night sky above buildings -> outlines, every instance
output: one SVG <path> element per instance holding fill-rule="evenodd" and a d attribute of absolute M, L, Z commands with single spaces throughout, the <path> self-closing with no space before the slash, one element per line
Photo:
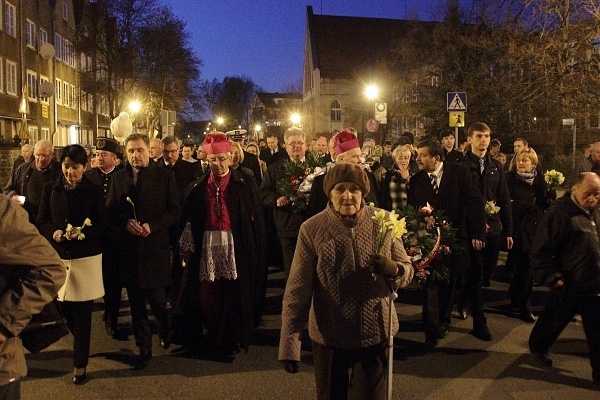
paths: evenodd
<path fill-rule="evenodd" d="M 246 75 L 266 91 L 272 92 L 280 91 L 289 85 L 300 82 L 302 75 L 307 6 L 312 6 L 314 14 L 400 19 L 410 19 L 416 17 L 423 20 L 440 20 L 443 16 L 443 0 L 160 0 L 173 8 L 174 14 L 186 22 L 192 45 L 196 53 L 203 61 L 201 72 L 202 79 L 216 79 L 220 81 L 226 76 Z"/>

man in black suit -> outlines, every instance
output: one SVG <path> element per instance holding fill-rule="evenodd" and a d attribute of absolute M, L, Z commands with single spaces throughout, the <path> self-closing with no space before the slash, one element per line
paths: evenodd
<path fill-rule="evenodd" d="M 179 152 L 180 148 L 178 139 L 173 136 L 167 136 L 162 138 L 161 145 L 162 156 L 156 161 L 159 166 L 173 171 L 175 179 L 179 192 L 180 198 L 182 198 L 188 186 L 194 179 L 202 174 L 198 169 L 199 165 L 196 163 L 189 163 L 182 159 Z"/>
<path fill-rule="evenodd" d="M 470 274 L 465 277 L 464 285 L 465 301 L 469 292 L 475 290 L 477 296 L 482 296 L 480 288 L 483 284 L 486 288 L 490 286 L 489 280 L 492 272 L 496 266 L 500 249 L 504 240 L 504 248 L 510 250 L 513 244 L 512 233 L 513 229 L 512 222 L 511 202 L 505 176 L 500 162 L 494 159 L 488 152 L 491 130 L 487 124 L 480 122 L 476 122 L 469 127 L 467 135 L 470 145 L 470 150 L 458 161 L 469 170 L 474 184 L 483 196 L 485 201 L 492 201 L 501 208 L 498 213 L 487 216 L 486 248 L 481 252 L 471 250 L 471 265 Z M 530 309 L 522 312 L 522 319 L 532 322 L 533 316 Z M 459 302 L 459 317 L 463 319 L 467 317 L 463 302 Z"/>
<path fill-rule="evenodd" d="M 304 217 L 302 213 L 293 211 L 289 198 L 281 194 L 278 186 L 280 181 L 286 178 L 285 164 L 289 161 L 296 162 L 301 162 L 305 160 L 305 153 L 307 148 L 306 139 L 306 134 L 301 130 L 297 128 L 289 128 L 284 135 L 284 140 L 286 145 L 285 158 L 282 158 L 269 166 L 259 190 L 263 206 L 270 207 L 281 247 L 286 280 L 289 274 L 297 242 L 300 226 L 304 221 Z"/>
<path fill-rule="evenodd" d="M 131 310 L 133 334 L 140 352 L 133 366 L 134 371 L 145 368 L 152 357 L 152 333 L 146 307 L 146 300 L 150 303 L 152 311 L 159 325 L 159 336 L 161 347 L 166 349 L 169 345 L 168 341 L 169 329 L 165 288 L 171 284 L 171 253 L 169 245 L 169 229 L 178 222 L 181 212 L 181 204 L 174 174 L 162 167 L 156 162 L 150 161 L 148 136 L 143 134 L 131 134 L 125 141 L 125 148 L 128 164 L 122 169 L 114 173 L 108 196 L 109 219 L 120 234 L 119 243 L 119 269 L 121 282 L 127 289 Z"/>
<path fill-rule="evenodd" d="M 127 338 L 126 333 L 118 329 L 118 316 L 120 307 L 122 287 L 119 281 L 117 241 L 115 237 L 111 235 L 101 238 L 102 254 L 102 273 L 105 292 L 104 299 L 105 310 L 104 317 L 105 327 L 108 335 L 115 339 L 122 340 Z M 103 137 L 96 140 L 96 155 L 98 162 L 98 167 L 92 169 L 85 174 L 93 183 L 101 188 L 106 202 L 112 179 L 115 172 L 123 167 L 123 164 L 117 164 L 117 156 L 121 151 L 119 143 L 114 139 Z"/>
<path fill-rule="evenodd" d="M 266 149 L 261 150 L 260 157 L 268 166 L 277 161 L 281 159 L 287 159 L 287 154 L 284 147 L 279 145 L 279 140 L 276 134 L 270 133 L 267 137 L 266 141 L 267 145 Z"/>
<path fill-rule="evenodd" d="M 480 251 L 484 245 L 486 227 L 485 222 L 484 200 L 478 190 L 473 186 L 470 175 L 463 166 L 451 163 L 444 163 L 443 147 L 437 140 L 428 140 L 418 144 L 417 161 L 419 172 L 412 176 L 408 190 L 408 205 L 423 207 L 429 203 L 434 209 L 441 210 L 451 223 L 454 228 L 458 229 L 457 240 L 464 249 L 471 247 Z M 426 281 L 424 291 L 423 320 L 427 346 L 435 346 L 438 340 L 446 335 L 449 328 L 457 278 L 462 269 L 469 268 L 469 259 L 467 250 L 460 253 L 454 252 L 450 282 L 434 282 L 430 279 Z M 483 312 L 483 304 L 474 304 L 473 308 L 474 326 L 473 335 L 484 340 L 489 340 L 489 331 Z"/>

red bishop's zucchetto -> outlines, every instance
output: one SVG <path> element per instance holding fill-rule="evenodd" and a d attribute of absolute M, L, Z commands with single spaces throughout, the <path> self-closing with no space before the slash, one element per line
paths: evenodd
<path fill-rule="evenodd" d="M 351 131 L 347 130 L 341 130 L 334 138 L 334 147 L 335 159 L 339 155 L 345 152 L 355 148 L 361 148 L 357 137 Z"/>
<path fill-rule="evenodd" d="M 201 144 L 204 150 L 207 154 L 217 154 L 229 152 L 231 147 L 231 143 L 228 139 L 225 133 L 221 132 L 211 132 L 207 134 L 205 141 Z"/>

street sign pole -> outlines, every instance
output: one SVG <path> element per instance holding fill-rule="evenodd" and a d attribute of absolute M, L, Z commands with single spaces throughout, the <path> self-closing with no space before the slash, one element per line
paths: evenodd
<path fill-rule="evenodd" d="M 574 169 L 576 164 L 576 128 L 575 119 L 573 118 L 564 118 L 562 121 L 563 126 L 566 126 L 571 125 L 572 127 L 572 169 Z"/>
<path fill-rule="evenodd" d="M 458 147 L 459 142 L 458 135 L 459 135 L 458 126 L 455 126 L 455 132 L 454 134 L 455 138 L 455 142 L 454 149 L 456 150 Z"/>

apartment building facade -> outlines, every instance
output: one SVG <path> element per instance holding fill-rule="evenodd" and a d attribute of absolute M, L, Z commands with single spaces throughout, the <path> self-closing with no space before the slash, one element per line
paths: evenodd
<path fill-rule="evenodd" d="M 80 71 L 90 68 L 93 60 L 88 55 L 76 52 L 77 28 L 82 21 L 83 8 L 95 5 L 97 1 L 81 0 L 0 0 L 0 136 L 8 142 L 17 135 L 25 142 L 34 143 L 42 139 L 51 140 L 56 147 L 71 144 L 94 144 L 96 136 L 109 136 L 109 114 L 108 103 L 103 96 L 87 94 L 81 91 L 79 83 Z"/>

